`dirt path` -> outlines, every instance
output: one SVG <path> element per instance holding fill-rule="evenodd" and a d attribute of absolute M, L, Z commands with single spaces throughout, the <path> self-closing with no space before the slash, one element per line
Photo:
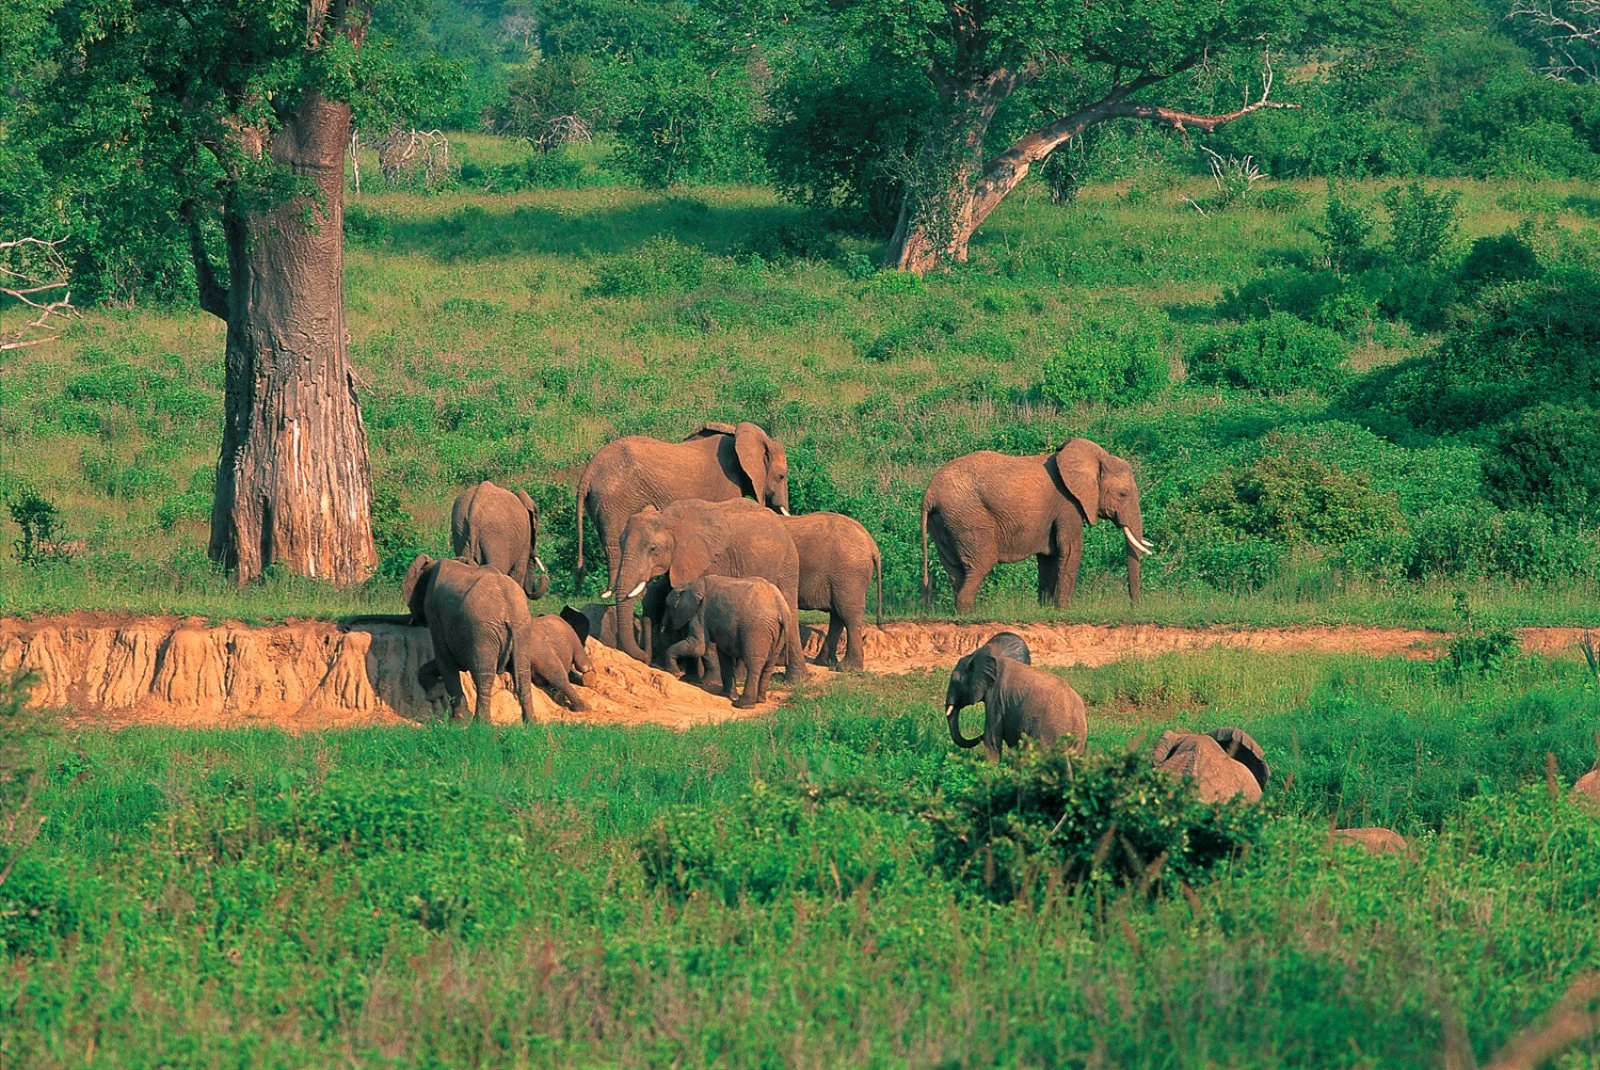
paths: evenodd
<path fill-rule="evenodd" d="M 433 656 L 426 630 L 385 623 L 292 622 L 273 626 L 211 625 L 193 618 L 131 618 L 97 613 L 33 620 L 0 619 L 0 673 L 26 667 L 40 677 L 31 702 L 38 707 L 65 710 L 68 723 L 120 726 L 139 724 L 203 727 L 263 725 L 298 730 L 421 722 L 437 716 L 415 683 L 416 667 Z M 1037 665 L 1094 667 L 1131 657 L 1215 647 L 1271 652 L 1345 653 L 1422 658 L 1437 656 L 1448 636 L 1423 630 L 1356 627 L 1250 628 L 1187 628 L 1146 625 L 1029 624 L 1009 627 L 1027 640 Z M 575 714 L 537 692 L 538 719 L 603 724 L 649 724 L 682 729 L 767 712 L 784 696 L 753 711 L 736 711 L 729 702 L 590 642 L 596 672 L 582 691 L 591 709 Z M 886 674 L 943 669 L 1005 626 L 902 621 L 867 632 L 867 669 Z M 1520 631 L 1524 651 L 1552 655 L 1577 645 L 1582 629 L 1546 628 Z M 498 687 L 491 702 L 494 722 L 511 723 L 521 716 L 513 695 Z"/>

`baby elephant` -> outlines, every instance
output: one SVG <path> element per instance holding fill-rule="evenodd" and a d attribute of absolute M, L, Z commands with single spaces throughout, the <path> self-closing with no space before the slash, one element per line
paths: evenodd
<path fill-rule="evenodd" d="M 449 696 L 452 720 L 463 717 L 464 693 L 459 673 L 470 672 L 476 691 L 474 718 L 488 723 L 493 684 L 499 672 L 510 671 L 525 723 L 532 719 L 532 687 L 535 681 L 554 688 L 575 711 L 587 708 L 572 686 L 571 677 L 593 671 L 575 626 L 556 614 L 532 619 L 522 587 L 503 572 L 454 560 L 438 561 L 420 554 L 408 571 L 401 588 L 415 620 L 428 626 L 436 657 L 418 668 L 418 681 L 431 701 Z"/>
<path fill-rule="evenodd" d="M 605 645 L 624 650 L 617 633 L 617 605 L 609 603 L 587 603 L 575 610 L 586 619 L 589 634 Z M 644 650 L 648 662 L 651 649 L 651 628 L 648 620 L 635 616 L 632 619 L 632 629 L 636 643 Z"/>
<path fill-rule="evenodd" d="M 780 589 L 767 580 L 704 575 L 667 595 L 667 625 L 687 635 L 666 650 L 667 663 L 676 674 L 679 658 L 715 656 L 720 670 L 722 695 L 731 698 L 739 666 L 745 669 L 744 689 L 734 706 L 749 709 L 765 698 L 770 675 L 789 647 L 788 622 L 791 612 Z"/>
<path fill-rule="evenodd" d="M 1015 747 L 1025 734 L 1048 746 L 1065 736 L 1073 737 L 1072 752 L 1081 751 L 1087 736 L 1086 706 L 1080 695 L 1060 678 L 983 647 L 962 659 L 951 674 L 947 690 L 946 718 L 952 739 L 959 747 L 972 748 L 983 742 L 990 760 L 998 760 L 1002 743 Z M 985 728 L 981 737 L 966 739 L 961 734 L 959 716 L 962 708 L 981 702 L 985 705 Z"/>
<path fill-rule="evenodd" d="M 1162 770 L 1193 779 L 1198 797 L 1205 802 L 1221 802 L 1240 796 L 1251 802 L 1259 800 L 1270 775 L 1270 769 L 1258 744 L 1246 733 L 1236 728 L 1226 727 L 1204 734 L 1167 731 L 1158 739 L 1153 756 L 1153 763 Z"/>
<path fill-rule="evenodd" d="M 978 652 L 987 651 L 996 656 L 1008 657 L 1025 665 L 1031 665 L 1031 655 L 1026 643 L 1021 636 L 1009 631 L 1002 631 L 994 635 L 975 651 L 959 659 L 956 665 L 956 672 L 963 672 L 970 664 L 972 659 Z"/>

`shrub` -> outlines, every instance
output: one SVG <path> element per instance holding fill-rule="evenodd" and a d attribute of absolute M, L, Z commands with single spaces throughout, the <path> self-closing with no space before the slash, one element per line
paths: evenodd
<path fill-rule="evenodd" d="M 1460 277 L 1463 284 L 1474 289 L 1493 283 L 1518 282 L 1537 278 L 1544 272 L 1535 251 L 1522 235 L 1515 231 L 1509 231 L 1497 236 L 1485 236 L 1474 241 L 1460 269 Z"/>
<path fill-rule="evenodd" d="M 1544 402 L 1504 425 L 1485 459 L 1484 478 L 1492 500 L 1506 508 L 1537 509 L 1568 520 L 1600 523 L 1600 411 L 1583 404 L 1556 405 Z"/>
<path fill-rule="evenodd" d="M 1090 401 L 1116 406 L 1129 405 L 1159 395 L 1170 379 L 1170 363 L 1164 334 L 1147 320 L 1115 325 L 1091 325 L 1070 335 L 1062 347 L 1044 361 L 1041 390 L 1045 397 L 1064 407 Z"/>
<path fill-rule="evenodd" d="M 1131 752 L 1071 758 L 1059 749 L 1028 749 L 1018 760 L 983 766 L 970 787 L 952 792 L 945 804 L 931 803 L 924 812 L 935 833 L 934 859 L 949 877 L 996 901 L 1009 902 L 1047 882 L 1031 880 L 1030 869 L 1054 869 L 1067 882 L 1114 888 L 1127 886 L 1154 891 L 1201 883 L 1218 864 L 1247 851 L 1259 837 L 1263 821 L 1261 807 L 1240 803 L 1202 804 L 1188 785 L 1153 768 L 1145 755 Z"/>
<path fill-rule="evenodd" d="M 1202 528 L 1197 537 L 1186 538 L 1180 551 L 1181 564 L 1209 586 L 1231 594 L 1242 594 L 1261 589 L 1279 577 L 1287 554 L 1282 545 L 1265 539 L 1208 536 Z"/>
<path fill-rule="evenodd" d="M 426 550 L 412 516 L 403 506 L 393 486 L 380 483 L 374 486 L 371 513 L 373 536 L 379 560 L 376 576 L 391 581 L 397 581 L 403 576 L 416 556 Z"/>
<path fill-rule="evenodd" d="M 1418 180 L 1405 185 L 1392 187 L 1383 194 L 1383 203 L 1390 216 L 1391 234 L 1390 250 L 1398 263 L 1415 267 L 1431 265 L 1448 254 L 1460 227 L 1455 213 L 1460 194 L 1451 190 L 1431 191 Z"/>
<path fill-rule="evenodd" d="M 1344 343 L 1331 331 L 1304 322 L 1288 313 L 1276 312 L 1264 319 L 1248 322 L 1212 335 L 1195 353 L 1189 365 L 1199 381 L 1273 394 L 1284 394 L 1302 390 L 1326 390 L 1343 379 Z"/>
<path fill-rule="evenodd" d="M 1356 281 L 1330 270 L 1308 271 L 1290 269 L 1269 272 L 1237 288 L 1226 287 L 1217 307 L 1218 315 L 1230 319 L 1264 319 L 1276 312 L 1284 312 L 1318 326 L 1342 333 L 1368 327 L 1377 317 L 1377 305 Z"/>
<path fill-rule="evenodd" d="M 20 561 L 30 564 L 66 557 L 62 548 L 63 536 L 59 528 L 59 512 L 55 504 L 32 489 L 23 489 L 13 495 L 8 503 L 10 515 L 21 531 L 21 537 L 14 545 Z"/>
<path fill-rule="evenodd" d="M 1405 526 L 1394 494 L 1373 490 L 1366 472 L 1345 470 L 1319 459 L 1306 442 L 1275 432 L 1264 439 L 1256 459 L 1220 472 L 1201 485 L 1176 518 L 1200 529 L 1218 527 L 1231 534 L 1281 543 L 1337 546 L 1398 531 Z M 1201 541 L 1186 536 L 1185 543 Z"/>
<path fill-rule="evenodd" d="M 594 279 L 586 292 L 596 296 L 642 296 L 674 289 L 694 289 L 704 278 L 706 254 L 697 247 L 681 245 L 670 236 L 658 235 L 644 242 L 637 250 L 606 259 L 597 267 Z"/>
<path fill-rule="evenodd" d="M 691 59 L 677 56 L 608 68 L 619 98 L 615 107 L 616 137 L 615 155 L 620 168 L 647 186 L 664 187 L 691 181 L 748 182 L 758 180 L 764 171 L 755 119 L 758 95 L 748 72 L 738 65 L 722 66 L 714 75 Z"/>
<path fill-rule="evenodd" d="M 1374 228 L 1374 221 L 1367 211 L 1346 199 L 1344 191 L 1330 179 L 1328 185 L 1328 195 L 1322 226 L 1310 228 L 1322 246 L 1326 264 L 1337 273 L 1358 270 L 1365 266 L 1371 258 L 1368 241 Z"/>
<path fill-rule="evenodd" d="M 558 149 L 548 152 L 528 155 L 520 160 L 484 168 L 470 161 L 463 164 L 457 176 L 460 185 L 490 192 L 505 193 L 534 189 L 577 189 L 593 184 L 583 161 L 564 150 Z"/>

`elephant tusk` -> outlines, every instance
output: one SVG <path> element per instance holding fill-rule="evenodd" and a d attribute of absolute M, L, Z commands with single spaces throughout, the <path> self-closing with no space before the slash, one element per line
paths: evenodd
<path fill-rule="evenodd" d="M 1154 553 L 1154 547 L 1133 533 L 1127 526 L 1123 526 L 1122 529 L 1128 544 L 1138 552 L 1144 555 L 1148 555 Z"/>
<path fill-rule="evenodd" d="M 945 715 L 947 718 L 953 715 L 955 711 L 955 707 L 952 705 L 947 705 Z"/>
<path fill-rule="evenodd" d="M 629 598 L 635 598 L 641 594 L 646 586 L 646 581 L 642 581 L 626 596 Z"/>
<path fill-rule="evenodd" d="M 537 568 L 542 572 L 547 572 L 548 570 L 540 558 L 536 555 L 534 559 Z"/>
<path fill-rule="evenodd" d="M 780 514 L 785 517 L 789 517 L 791 515 L 789 509 L 786 507 L 780 507 Z"/>
<path fill-rule="evenodd" d="M 614 590 L 609 588 L 602 593 L 601 598 L 604 600 L 609 600 L 613 598 L 614 594 Z"/>

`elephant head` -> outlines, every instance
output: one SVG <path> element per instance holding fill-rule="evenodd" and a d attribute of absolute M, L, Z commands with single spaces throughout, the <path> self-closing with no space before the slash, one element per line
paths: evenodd
<path fill-rule="evenodd" d="M 548 587 L 548 572 L 537 551 L 540 523 L 539 507 L 524 490 L 517 490 L 516 497 L 527 511 L 529 520 L 529 542 L 527 550 L 527 565 L 523 585 L 525 594 L 531 599 L 537 600 L 544 596 Z"/>
<path fill-rule="evenodd" d="M 985 702 L 998 673 L 999 663 L 995 655 L 985 647 L 959 660 L 951 674 L 946 693 L 946 718 L 952 740 L 961 748 L 972 748 L 983 742 L 982 736 L 967 739 L 961 735 L 959 716 L 964 707 Z"/>
<path fill-rule="evenodd" d="M 648 506 L 628 519 L 621 538 L 621 558 L 615 590 L 602 597 L 614 596 L 620 601 L 638 597 L 652 578 L 665 574 L 671 587 L 680 588 L 705 574 L 730 539 L 727 522 L 719 512 L 709 507 L 695 510 L 674 509 L 674 517 Z"/>
<path fill-rule="evenodd" d="M 785 516 L 789 515 L 789 492 L 787 459 L 783 446 L 755 423 L 746 421 L 737 424 L 733 431 L 734 449 L 740 468 L 751 484 L 755 499 Z"/>
<path fill-rule="evenodd" d="M 672 590 L 666 597 L 666 618 L 668 626 L 680 633 L 686 631 L 703 608 L 705 595 L 705 582 L 697 580 L 681 588 Z"/>
<path fill-rule="evenodd" d="M 1128 461 L 1110 454 L 1093 441 L 1074 437 L 1056 452 L 1054 459 L 1061 483 L 1071 498 L 1077 502 L 1088 525 L 1102 518 L 1112 520 L 1121 528 L 1127 547 L 1128 587 L 1131 600 L 1138 600 L 1140 584 L 1140 565 L 1142 557 L 1154 552 L 1154 547 L 1144 540 L 1139 493 Z"/>
<path fill-rule="evenodd" d="M 411 611 L 410 626 L 418 626 L 425 624 L 424 606 L 428 591 L 434 578 L 437 561 L 427 554 L 419 554 L 408 569 L 401 583 L 401 595 Z"/>

